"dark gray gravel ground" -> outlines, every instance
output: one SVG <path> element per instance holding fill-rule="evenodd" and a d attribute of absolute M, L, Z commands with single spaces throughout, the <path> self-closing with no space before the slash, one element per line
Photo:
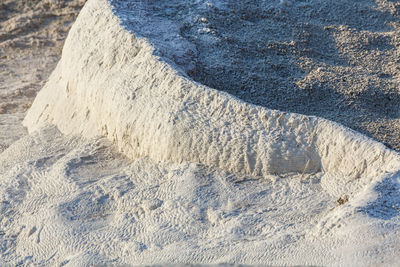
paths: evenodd
<path fill-rule="evenodd" d="M 362 0 L 358 1 L 338 0 L 303 0 L 291 1 L 281 0 L 209 1 L 201 0 L 189 2 L 183 0 L 163 1 L 129 1 L 113 0 L 112 3 L 128 29 L 151 40 L 159 54 L 173 61 L 185 69 L 188 75 L 195 80 L 216 89 L 228 92 L 248 102 L 274 109 L 319 116 L 336 121 L 376 139 L 395 149 L 400 151 L 400 2 L 384 0 Z"/>

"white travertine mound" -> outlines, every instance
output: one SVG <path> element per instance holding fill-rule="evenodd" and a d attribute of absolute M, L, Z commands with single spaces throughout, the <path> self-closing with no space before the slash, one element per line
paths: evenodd
<path fill-rule="evenodd" d="M 254 176 L 265 176 L 270 174 L 323 172 L 334 181 L 333 191 L 349 191 L 354 190 L 385 173 L 398 171 L 400 167 L 400 156 L 380 144 L 341 126 L 323 119 L 265 109 L 245 103 L 231 96 L 193 82 L 184 75 L 176 66 L 164 62 L 153 54 L 153 47 L 144 39 L 140 39 L 123 29 L 106 0 L 88 2 L 71 30 L 64 47 L 62 58 L 48 82 L 36 99 L 23 122 L 31 132 L 48 123 L 55 124 L 65 134 L 80 134 L 87 137 L 104 135 L 116 143 L 121 151 L 132 159 L 147 157 L 157 161 L 174 162 L 195 162 L 232 172 Z"/>
<path fill-rule="evenodd" d="M 342 126 L 323 119 L 270 110 L 245 103 L 229 95 L 198 84 L 188 79 L 182 70 L 191 64 L 183 60 L 180 66 L 161 56 L 151 42 L 125 30 L 107 0 L 89 0 L 76 21 L 65 44 L 62 58 L 46 85 L 38 95 L 24 121 L 31 134 L 14 143 L 0 154 L 0 265 L 52 265 L 67 266 L 196 263 L 204 264 L 233 263 L 284 265 L 338 265 L 361 266 L 382 264 L 393 265 L 399 263 L 400 203 L 400 155 L 386 147 Z M 172 56 L 185 55 L 183 43 L 178 54 L 165 52 L 167 41 L 160 54 Z M 114 150 L 115 144 L 123 154 Z"/>

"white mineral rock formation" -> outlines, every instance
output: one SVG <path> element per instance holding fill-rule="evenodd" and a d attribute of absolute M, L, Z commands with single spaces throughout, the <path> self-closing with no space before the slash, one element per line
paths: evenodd
<path fill-rule="evenodd" d="M 5 229 L 4 235 L 15 252 L 2 249 L 4 263 L 68 264 L 72 266 L 103 263 L 124 264 L 183 263 L 313 264 L 322 265 L 392 263 L 400 258 L 396 253 L 400 247 L 396 237 L 399 231 L 398 190 L 400 155 L 381 144 L 342 126 L 324 119 L 271 110 L 249 104 L 227 94 L 196 83 L 187 77 L 182 67 L 159 55 L 149 41 L 126 30 L 106 0 L 89 0 L 79 15 L 66 40 L 61 59 L 46 85 L 37 96 L 24 121 L 31 135 L 13 144 L 0 155 L 0 169 L 4 174 L 0 193 L 5 196 L 1 206 L 7 216 L 3 217 L 0 226 Z M 387 207 L 382 201 L 385 194 L 390 196 Z M 111 143 L 115 144 L 121 154 L 113 150 Z M 11 194 L 12 183 L 19 186 Z"/>
<path fill-rule="evenodd" d="M 36 98 L 24 121 L 24 125 L 32 132 L 49 123 L 55 125 L 65 134 L 76 134 L 88 137 L 104 135 L 117 144 L 119 150 L 132 159 L 147 157 L 157 161 L 178 163 L 183 162 L 192 162 L 240 174 L 262 177 L 273 174 L 325 172 L 341 184 L 352 181 L 343 191 L 359 189 L 348 187 L 365 185 L 383 174 L 400 170 L 400 156 L 382 145 L 337 124 L 318 118 L 270 110 L 245 103 L 231 96 L 193 82 L 184 75 L 173 63 L 167 64 L 153 54 L 152 46 L 144 39 L 137 38 L 122 28 L 118 19 L 112 12 L 110 5 L 105 1 L 90 1 L 80 14 L 65 43 L 62 58 L 49 81 Z"/>

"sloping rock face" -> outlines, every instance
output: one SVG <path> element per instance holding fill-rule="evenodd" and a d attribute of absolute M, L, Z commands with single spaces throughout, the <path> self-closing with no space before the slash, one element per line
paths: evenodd
<path fill-rule="evenodd" d="M 338 122 L 350 128 L 368 135 L 396 150 L 400 151 L 400 91 L 400 68 L 398 60 L 400 49 L 400 2 L 387 0 L 334 1 L 330 0 L 284 1 L 277 0 L 211 1 L 200 0 L 188 3 L 180 0 L 166 2 L 122 1 L 112 1 L 113 6 L 124 27 L 151 42 L 161 56 L 169 59 L 184 69 L 191 78 L 207 86 L 230 93 L 247 102 L 273 109 L 321 117 Z"/>
<path fill-rule="evenodd" d="M 168 162 L 194 162 L 236 173 L 261 177 L 269 174 L 324 172 L 337 174 L 339 180 L 370 181 L 384 165 L 386 171 L 398 171 L 399 156 L 382 145 L 334 123 L 318 118 L 270 110 L 245 103 L 231 96 L 196 83 L 185 76 L 184 71 L 168 59 L 156 55 L 161 53 L 144 38 L 139 38 L 125 30 L 107 2 L 92 1 L 81 13 L 66 41 L 62 58 L 47 84 L 37 97 L 24 122 L 30 132 L 47 123 L 55 124 L 62 132 L 78 134 L 88 137 L 104 135 L 114 142 L 123 153 L 132 159 L 148 157 L 154 160 Z"/>
<path fill-rule="evenodd" d="M 122 25 L 117 1 L 89 0 L 85 6 L 67 37 L 61 59 L 46 85 L 37 96 L 24 121 L 31 134 L 5 150 L 0 156 L 0 169 L 4 174 L 2 190 L 4 217 L 1 227 L 7 230 L 2 241 L 5 263 L 71 264 L 76 265 L 107 263 L 123 264 L 180 263 L 318 264 L 395 262 L 398 245 L 394 240 L 399 230 L 398 200 L 400 161 L 399 154 L 360 134 L 328 120 L 269 109 L 249 104 L 229 95 L 193 81 L 185 74 L 193 69 L 190 54 L 192 46 L 161 28 L 154 32 L 156 38 L 147 37 L 142 33 L 157 28 L 157 21 L 149 18 L 137 35 Z M 387 243 L 381 246 L 380 239 L 385 231 Z M 161 38 L 160 45 L 154 42 Z"/>

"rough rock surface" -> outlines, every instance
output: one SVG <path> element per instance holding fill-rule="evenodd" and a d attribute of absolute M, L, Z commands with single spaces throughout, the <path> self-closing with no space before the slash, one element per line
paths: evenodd
<path fill-rule="evenodd" d="M 315 0 L 280 1 L 276 0 L 228 1 L 193 1 L 189 3 L 177 0 L 164 2 L 115 1 L 115 7 L 122 20 L 124 26 L 139 35 L 148 38 L 162 55 L 181 66 L 187 64 L 186 70 L 193 79 L 210 87 L 228 92 L 250 103 L 279 110 L 319 116 L 338 122 L 378 140 L 395 149 L 400 150 L 400 2 L 387 0 L 337 1 Z M 168 47 L 175 47 L 172 53 Z"/>
<path fill-rule="evenodd" d="M 0 265 L 21 264 L 82 266 L 95 264 L 235 263 L 285 265 L 360 265 L 393 264 L 399 262 L 400 204 L 399 189 L 400 155 L 381 144 L 336 123 L 320 118 L 272 110 L 250 104 L 226 93 L 213 89 L 190 79 L 197 67 L 193 58 L 202 54 L 194 44 L 174 31 L 181 29 L 178 22 L 168 21 L 154 13 L 154 2 L 90 0 L 79 15 L 66 40 L 60 62 L 35 100 L 24 121 L 31 134 L 14 143 L 0 154 L 0 211 Z M 192 15 L 211 5 L 222 10 L 229 8 L 223 1 L 197 1 Z M 179 1 L 171 1 L 172 8 L 160 8 L 160 12 L 174 12 Z M 292 2 L 275 3 L 281 8 L 291 7 Z"/>

